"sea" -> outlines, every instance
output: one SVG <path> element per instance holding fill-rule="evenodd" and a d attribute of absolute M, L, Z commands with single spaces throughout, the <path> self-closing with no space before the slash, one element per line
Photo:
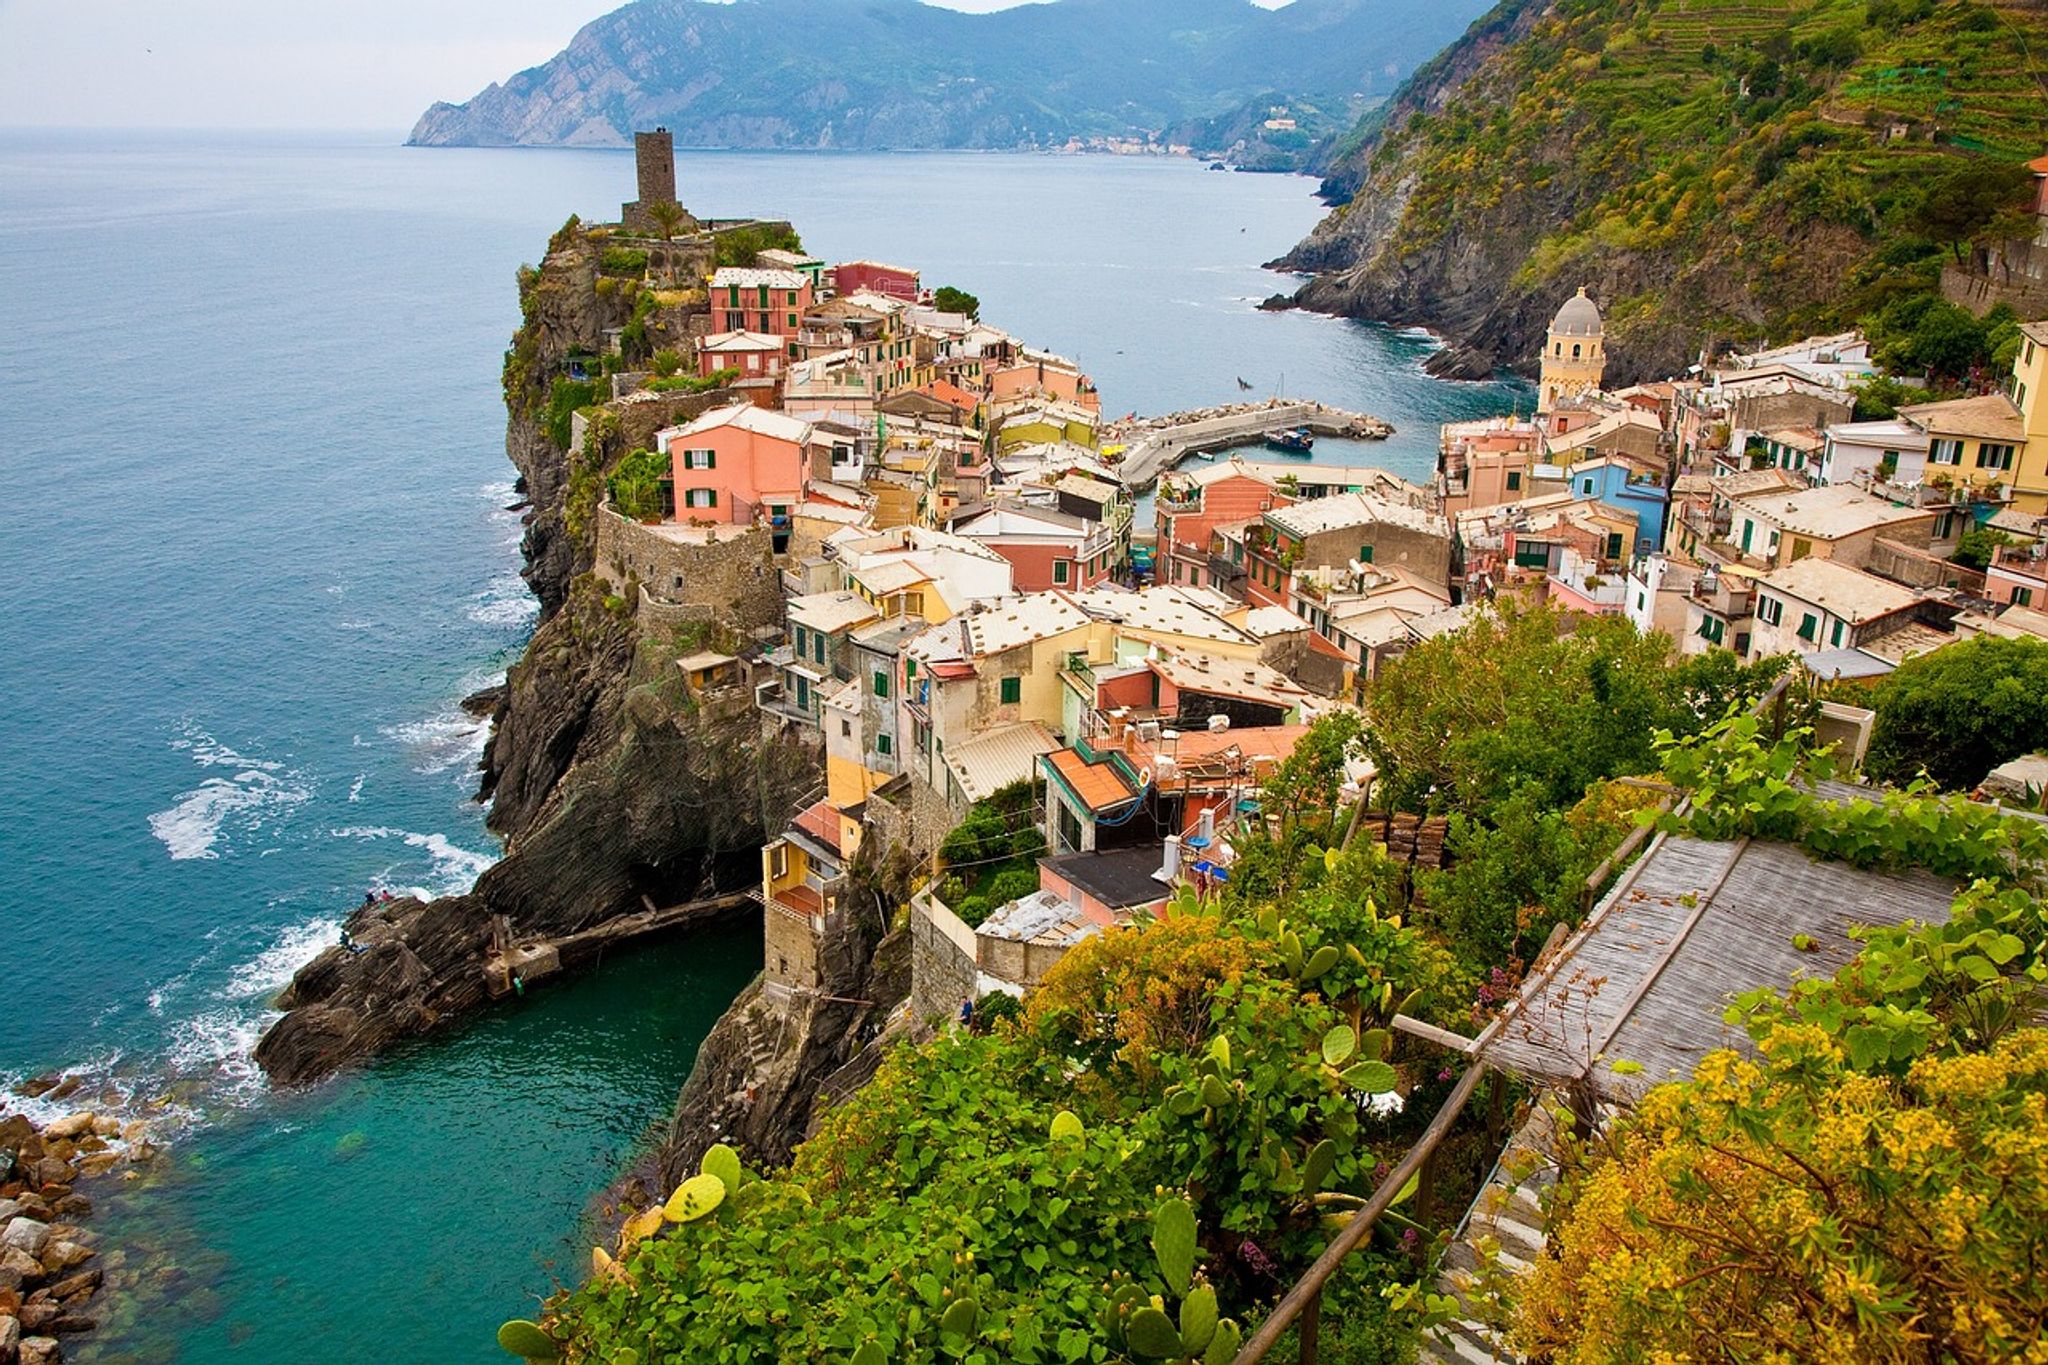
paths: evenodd
<path fill-rule="evenodd" d="M 516 318 L 515 275 L 570 213 L 608 219 L 633 192 L 626 152 L 404 149 L 396 136 L 0 132 L 0 701 L 0 1089 L 60 1069 L 85 1078 L 75 1097 L 147 1118 L 168 1152 L 142 1177 L 91 1188 L 117 1294 L 105 1328 L 70 1348 L 79 1361 L 495 1361 L 494 1326 L 581 1274 L 606 1187 L 653 1139 L 708 1027 L 759 968 L 758 935 L 738 930 L 632 952 L 308 1091 L 274 1092 L 248 1059 L 275 993 L 368 892 L 462 890 L 499 852 L 473 799 L 485 730 L 457 702 L 501 676 L 533 626 L 497 376 Z M 979 295 L 987 319 L 1082 362 L 1113 413 L 1150 413 L 1281 394 L 1373 412 L 1398 426 L 1388 442 L 1326 443 L 1319 456 L 1427 475 L 1438 423 L 1528 406 L 1521 385 L 1444 383 L 1423 374 L 1427 335 L 1255 307 L 1292 282 L 1263 270 L 1322 214 L 1307 178 L 1218 173 L 1186 160 L 974 154 L 681 154 L 679 197 L 699 215 L 790 218 L 821 257 L 895 260 Z"/>

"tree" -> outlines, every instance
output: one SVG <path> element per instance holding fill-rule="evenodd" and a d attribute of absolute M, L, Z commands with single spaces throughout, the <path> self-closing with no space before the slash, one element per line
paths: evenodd
<path fill-rule="evenodd" d="M 979 301 L 977 296 L 952 286 L 941 286 L 934 292 L 934 307 L 942 312 L 962 314 L 974 319 L 979 319 Z"/>
<path fill-rule="evenodd" d="M 1997 548 L 2015 543 L 2015 538 L 1994 528 L 1984 527 L 1973 527 L 1960 535 L 1956 549 L 1950 558 L 1953 563 L 1981 571 L 1987 568 Z"/>
<path fill-rule="evenodd" d="M 2023 163 L 1968 157 L 1932 179 L 1919 206 L 1912 213 L 1910 226 L 1930 239 L 1947 245 L 1959 265 L 1964 262 L 1966 246 L 2008 236 L 2028 235 L 2025 208 L 2034 180 Z"/>
<path fill-rule="evenodd" d="M 670 242 L 689 218 L 687 211 L 678 203 L 672 200 L 661 200 L 646 205 L 644 211 L 659 232 L 664 242 Z"/>
<path fill-rule="evenodd" d="M 1943 788 L 1964 791 L 1978 784 L 1992 768 L 2048 745 L 2048 644 L 2033 640 L 1978 637 L 1908 660 L 1878 686 L 1873 699 L 1876 717 L 1866 768 L 1878 779 L 1897 782 L 1910 779 L 1923 769 Z"/>
<path fill-rule="evenodd" d="M 1446 936 L 1462 961 L 1490 965 L 1531 960 L 1554 923 L 1577 923 L 1581 889 L 1605 848 L 1620 840 L 1619 826 L 1595 844 L 1582 839 L 1563 812 L 1546 808 L 1542 786 L 1529 781 L 1494 809 L 1492 824 L 1462 812 L 1452 814 L 1446 843 L 1448 871 L 1423 873 L 1418 879 L 1420 896 L 1429 908 L 1429 919 Z"/>

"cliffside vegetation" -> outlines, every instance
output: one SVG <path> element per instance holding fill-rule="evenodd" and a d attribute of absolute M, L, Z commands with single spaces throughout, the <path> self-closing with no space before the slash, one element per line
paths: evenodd
<path fill-rule="evenodd" d="M 1558 300 L 1589 284 L 1608 312 L 1610 379 L 1680 371 L 1703 342 L 1765 340 L 1852 324 L 1900 295 L 1926 294 L 1951 252 L 2010 231 L 2029 183 L 2021 164 L 2048 143 L 2048 12 L 2026 0 L 1507 0 L 1363 126 L 1332 167 L 1331 189 L 1354 196 L 1291 259 L 1325 274 L 1300 296 L 1311 307 L 1440 324 L 1488 363 L 1527 363 Z"/>

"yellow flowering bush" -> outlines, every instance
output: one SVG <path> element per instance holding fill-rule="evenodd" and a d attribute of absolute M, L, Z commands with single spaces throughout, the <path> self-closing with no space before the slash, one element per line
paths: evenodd
<path fill-rule="evenodd" d="M 1612 1151 L 1567 1187 L 1552 1229 L 1554 1251 L 1521 1286 L 1515 1324 L 1516 1345 L 1531 1356 L 1565 1365 L 1703 1361 L 2048 1363 L 2048 1029 L 2026 1028 L 2006 1033 L 1982 1052 L 1924 1054 L 1897 1075 L 1859 1071 L 1830 1030 L 1788 1020 L 1764 1033 L 1754 1060 L 1726 1051 L 1709 1057 L 1690 1082 L 1660 1087 L 1612 1134 Z"/>

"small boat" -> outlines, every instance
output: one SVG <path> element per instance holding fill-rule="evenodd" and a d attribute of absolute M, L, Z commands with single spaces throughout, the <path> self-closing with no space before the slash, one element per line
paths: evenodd
<path fill-rule="evenodd" d="M 1272 430 L 1265 433 L 1264 440 L 1267 447 L 1287 453 L 1309 453 L 1312 448 L 1314 439 L 1309 427 L 1301 426 L 1296 428 Z"/>

